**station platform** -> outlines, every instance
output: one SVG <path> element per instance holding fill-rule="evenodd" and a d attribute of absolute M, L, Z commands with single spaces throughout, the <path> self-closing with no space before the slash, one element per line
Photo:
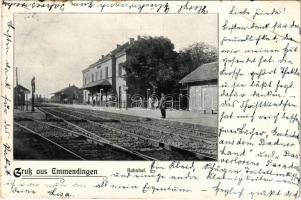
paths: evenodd
<path fill-rule="evenodd" d="M 216 114 L 203 114 L 199 112 L 194 111 L 190 111 L 168 110 L 167 108 L 166 113 L 166 119 L 163 120 L 165 120 L 176 121 L 184 123 L 189 123 L 203 125 L 203 126 L 216 127 L 217 129 L 218 123 L 218 115 Z M 111 107 L 102 107 L 89 105 L 77 104 L 60 104 L 52 103 L 48 105 L 51 105 L 64 107 L 77 108 L 102 111 L 131 115 L 142 117 L 146 117 L 150 118 L 161 119 L 161 114 L 159 109 L 155 109 L 135 108 L 130 108 L 126 110 L 124 109 L 119 109 Z"/>
<path fill-rule="evenodd" d="M 46 118 L 45 114 L 41 112 L 37 109 L 36 108 L 34 112 L 31 111 L 31 106 L 28 106 L 28 107 L 27 111 L 26 109 L 20 110 L 22 109 L 14 109 L 14 118 L 27 118 L 39 120 L 44 119 Z"/>

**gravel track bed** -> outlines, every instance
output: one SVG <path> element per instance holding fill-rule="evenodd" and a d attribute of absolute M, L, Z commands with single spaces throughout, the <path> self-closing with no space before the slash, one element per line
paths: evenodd
<path fill-rule="evenodd" d="M 147 122 L 132 122 L 134 121 L 124 123 L 112 122 L 105 122 L 109 119 L 105 119 L 102 124 L 117 128 L 126 131 L 149 138 L 177 147 L 181 148 L 186 150 L 195 152 L 213 157 L 217 157 L 217 136 L 207 134 L 197 138 L 192 136 L 190 137 L 184 137 L 185 133 L 179 130 L 177 134 L 171 134 L 171 129 L 167 127 L 155 126 Z M 91 120 L 96 119 L 95 121 L 98 121 L 104 118 L 92 116 L 90 115 L 95 113 L 94 111 L 93 113 L 89 112 L 79 113 L 75 111 L 66 109 L 61 109 L 60 107 L 59 111 L 62 112 L 67 113 L 83 118 Z M 139 124 L 143 123 L 143 125 Z"/>
<path fill-rule="evenodd" d="M 97 144 L 87 141 L 86 137 L 80 136 L 74 136 L 64 133 L 61 129 L 55 128 L 45 124 L 41 124 L 33 121 L 18 121 L 18 123 L 34 131 L 55 142 L 63 146 L 64 147 L 88 160 L 141 160 L 137 156 L 124 152 L 105 144 Z"/>
<path fill-rule="evenodd" d="M 114 143 L 132 151 L 139 152 L 146 155 L 153 157 L 159 160 L 166 160 L 170 159 L 177 160 L 199 160 L 195 155 L 187 153 L 181 153 L 168 150 L 153 144 L 148 141 L 148 140 L 133 136 L 129 134 L 124 134 L 120 132 L 109 130 L 97 124 L 92 124 L 87 122 L 83 120 L 74 120 L 76 117 L 72 117 L 67 114 L 62 113 L 58 111 L 51 109 L 45 109 L 46 111 L 63 118 L 68 115 L 68 118 L 75 121 L 71 122 L 82 128 L 98 135 Z M 116 128 L 134 133 L 131 129 L 122 128 L 123 125 L 119 123 L 113 122 L 122 126 L 112 126 Z M 78 117 L 86 118 L 88 116 L 84 115 L 77 114 Z M 104 122 L 99 124 L 105 125 L 107 123 L 114 123 L 112 122 Z M 69 114 L 74 114 L 69 112 Z"/>
<path fill-rule="evenodd" d="M 204 126 L 202 125 L 185 123 L 181 123 L 174 121 L 170 121 L 162 120 L 151 118 L 136 116 L 124 114 L 115 113 L 104 111 L 89 110 L 81 108 L 67 108 L 59 107 L 55 109 L 62 110 L 67 110 L 79 111 L 88 113 L 95 114 L 105 117 L 112 118 L 125 121 L 139 121 L 150 124 L 155 125 L 160 125 L 175 129 L 181 130 L 187 132 L 187 131 L 198 132 L 198 131 L 206 133 L 217 133 L 217 129 L 213 127 Z"/>
<path fill-rule="evenodd" d="M 33 134 L 27 130 L 24 129 L 14 124 L 14 132 L 13 136 L 14 138 L 13 142 L 14 148 L 14 159 L 19 160 L 80 160 L 79 158 L 50 142 L 44 139 L 39 136 Z"/>

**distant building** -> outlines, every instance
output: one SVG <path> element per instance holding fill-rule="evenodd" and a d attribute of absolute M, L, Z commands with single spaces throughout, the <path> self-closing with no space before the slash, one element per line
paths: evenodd
<path fill-rule="evenodd" d="M 14 107 L 16 108 L 21 107 L 21 108 L 23 111 L 24 107 L 28 100 L 28 95 L 30 92 L 30 90 L 19 84 L 15 87 L 14 88 Z"/>
<path fill-rule="evenodd" d="M 58 91 L 54 93 L 54 97 L 52 98 L 51 98 L 53 102 L 60 103 L 66 103 L 70 104 L 75 103 L 82 103 L 83 95 L 81 89 L 73 85 L 71 87 L 69 84 L 69 86 Z"/>
<path fill-rule="evenodd" d="M 188 96 L 188 109 L 194 111 L 192 110 L 200 111 L 204 113 L 216 113 L 218 109 L 218 62 L 213 62 L 211 63 L 203 64 L 179 81 L 184 87 L 185 85 L 186 92 Z"/>
<path fill-rule="evenodd" d="M 102 57 L 96 62 L 92 64 L 87 68 L 82 71 L 83 75 L 83 85 L 82 89 L 84 90 L 83 95 L 83 99 L 84 103 L 91 104 L 94 102 L 98 105 L 103 105 L 114 106 L 122 108 L 126 108 L 126 102 L 127 85 L 124 77 L 126 73 L 122 63 L 126 62 L 128 55 L 127 49 L 135 42 L 134 38 L 130 38 L 130 40 L 122 45 L 117 44 L 116 48 L 106 55 L 102 55 Z M 138 35 L 138 40 L 140 37 Z"/>

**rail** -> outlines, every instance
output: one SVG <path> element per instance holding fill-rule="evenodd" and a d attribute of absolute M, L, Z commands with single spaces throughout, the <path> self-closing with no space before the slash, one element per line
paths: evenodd
<path fill-rule="evenodd" d="M 196 152 L 191 152 L 191 151 L 180 148 L 154 139 L 149 138 L 133 133 L 113 127 L 106 125 L 93 121 L 86 119 L 81 117 L 75 116 L 69 113 L 63 112 L 57 110 L 53 110 L 53 108 L 46 108 L 52 110 L 55 112 L 70 116 L 81 120 L 84 120 L 90 123 L 99 125 L 100 126 L 107 129 L 115 131 L 121 133 L 125 133 L 133 136 L 137 138 L 142 138 L 140 139 L 148 140 L 154 143 L 159 144 L 159 146 L 163 147 L 167 149 L 174 149 L 189 153 L 193 154 L 199 158 L 199 159 L 216 160 L 216 158 L 206 155 Z"/>
<path fill-rule="evenodd" d="M 61 149 L 62 149 L 73 155 L 78 158 L 82 160 L 86 160 L 86 159 L 77 154 L 70 150 L 55 142 L 49 139 L 34 131 L 16 122 L 14 122 L 14 124 L 26 130 L 31 133 L 40 137 L 52 144 L 53 144 Z"/>
<path fill-rule="evenodd" d="M 62 118 L 47 111 L 40 107 L 39 110 L 42 112 L 46 113 L 51 116 L 57 119 L 59 119 L 68 124 L 79 130 L 80 130 L 87 134 L 81 136 L 90 137 L 88 138 L 94 140 L 96 139 L 89 136 L 91 136 L 101 139 L 97 141 L 100 142 L 101 142 L 114 147 L 118 149 L 122 150 L 128 153 L 132 154 L 145 160 L 158 160 L 154 158 L 140 153 L 138 152 L 132 151 L 125 148 L 108 140 L 93 133 L 66 120 Z M 64 114 L 72 116 L 72 117 L 87 121 L 87 122 L 91 122 L 91 121 L 78 117 L 74 116 L 69 114 L 63 113 Z M 54 112 L 58 112 L 60 111 L 56 111 Z M 48 122 L 43 122 L 46 123 Z M 69 131 L 71 131 L 70 129 Z"/>

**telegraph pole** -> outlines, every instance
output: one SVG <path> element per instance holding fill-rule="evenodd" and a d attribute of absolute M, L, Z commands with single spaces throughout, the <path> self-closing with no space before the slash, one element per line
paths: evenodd
<path fill-rule="evenodd" d="M 16 68 L 16 81 L 15 94 L 14 93 L 15 97 L 15 102 L 16 100 L 15 105 L 16 107 L 14 108 L 18 109 L 18 100 L 19 96 L 18 87 L 18 75 L 17 66 Z"/>
<path fill-rule="evenodd" d="M 35 90 L 35 77 L 33 77 L 31 81 L 32 91 L 32 112 L 34 112 L 35 111 L 34 106 L 34 102 L 35 94 L 34 96 Z"/>
<path fill-rule="evenodd" d="M 18 68 L 16 66 L 16 86 L 18 86 Z"/>

